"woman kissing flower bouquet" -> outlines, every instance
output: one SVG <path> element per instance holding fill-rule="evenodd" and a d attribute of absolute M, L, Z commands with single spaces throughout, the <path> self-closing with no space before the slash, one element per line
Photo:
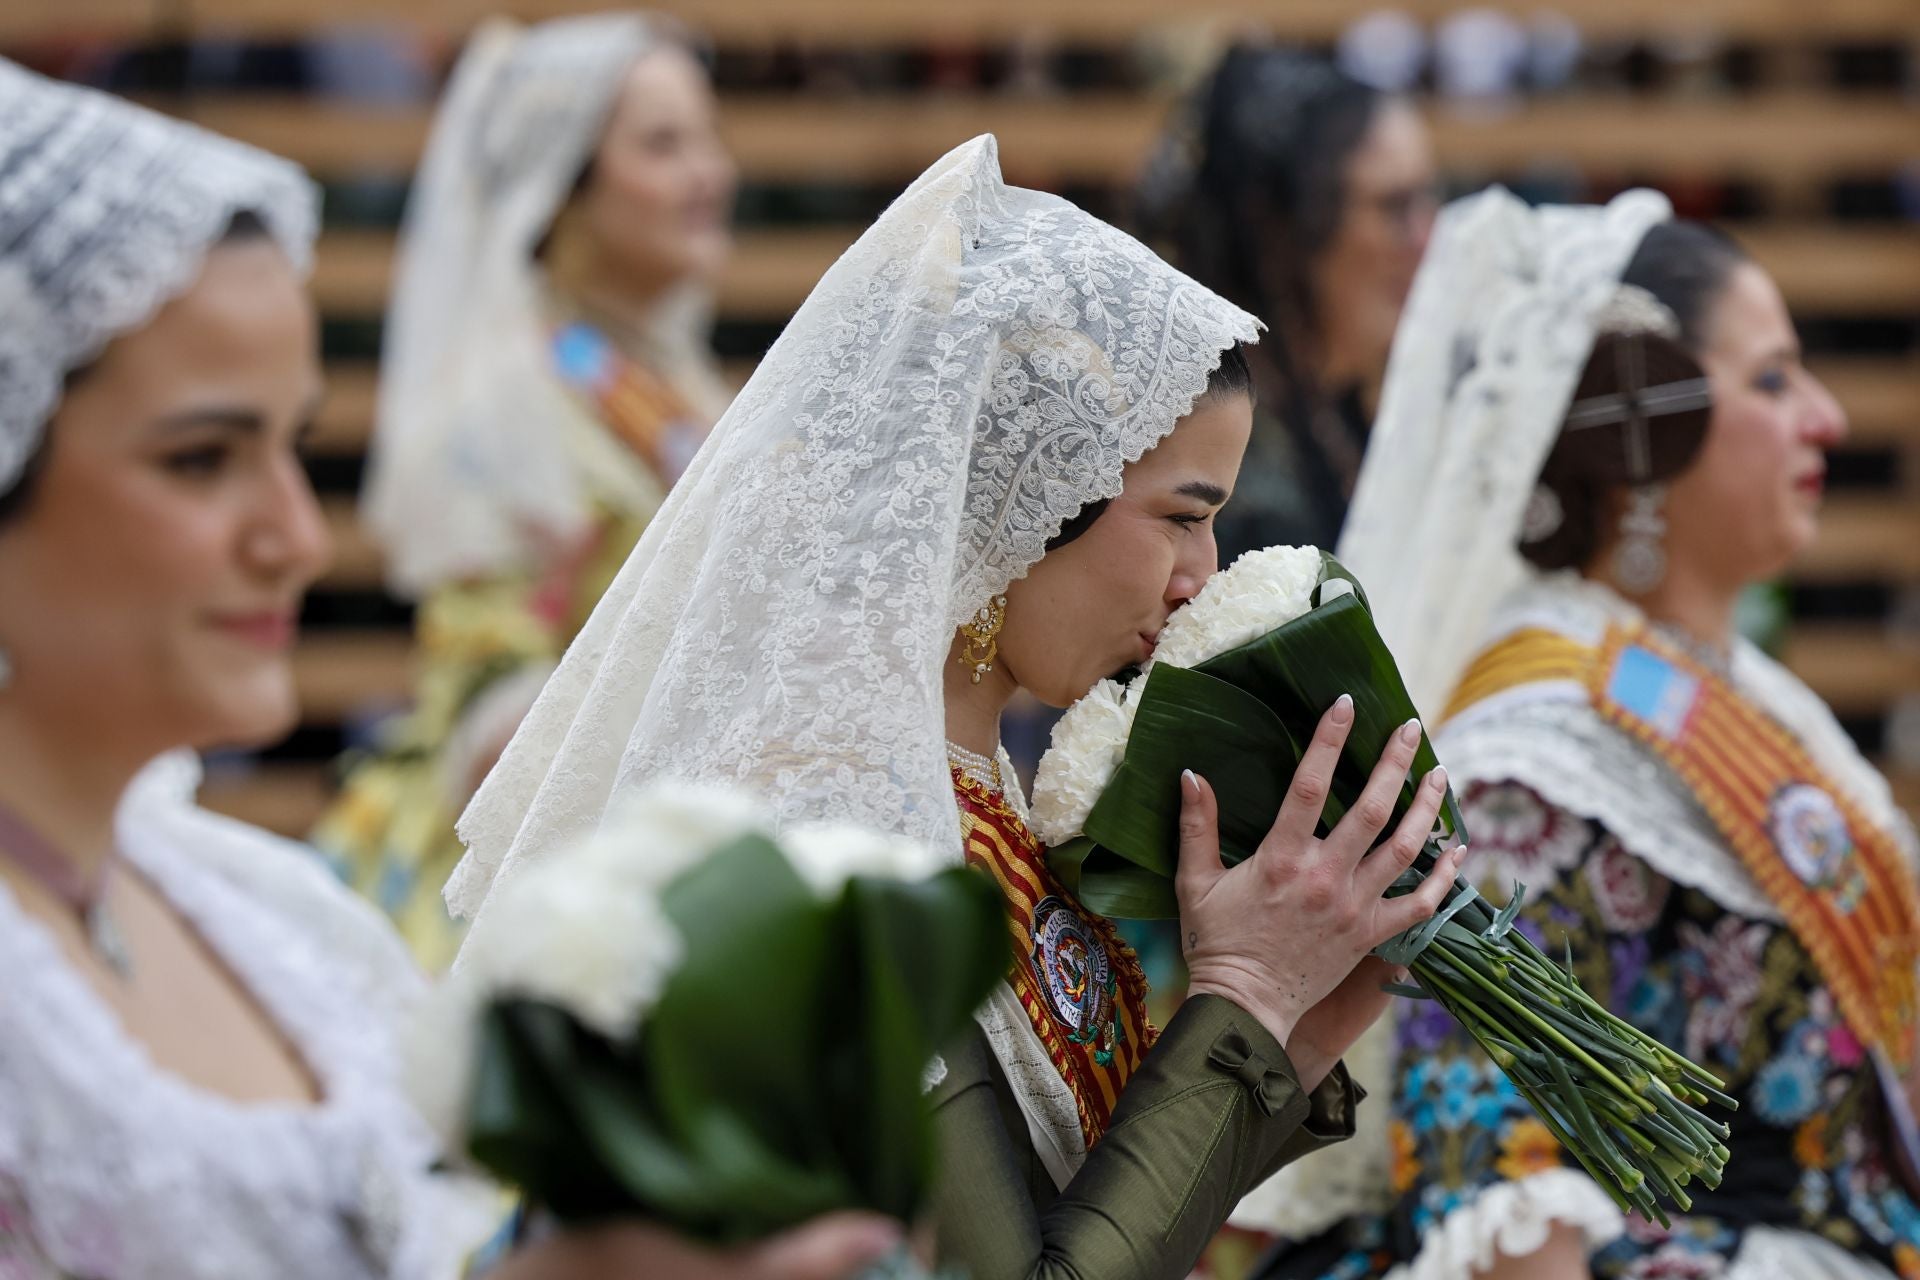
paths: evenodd
<path fill-rule="evenodd" d="M 1219 802 L 1220 857 L 1230 866 L 1252 855 L 1272 826 L 1296 769 L 1324 713 L 1343 692 L 1353 699 L 1353 718 L 1322 817 L 1329 829 L 1357 799 L 1389 739 L 1416 714 L 1359 584 L 1334 558 L 1315 547 L 1276 547 L 1245 554 L 1169 617 L 1146 669 L 1127 685 L 1106 679 L 1066 711 L 1038 768 L 1032 805 L 1033 825 L 1056 872 L 1090 910 L 1121 918 L 1174 918 L 1181 771 L 1191 769 L 1211 782 Z M 1691 1179 L 1716 1187 L 1728 1156 L 1728 1127 L 1695 1109 L 1710 1102 L 1734 1106 L 1713 1075 L 1609 1013 L 1558 964 L 1511 926 L 1524 898 L 1524 884 L 1499 911 L 1458 881 L 1435 916 L 1378 948 L 1377 955 L 1410 971 L 1418 985 L 1392 987 L 1397 994 L 1436 1000 L 1470 1032 L 1534 1107 L 1548 1128 L 1623 1208 L 1666 1222 L 1661 1200 L 1687 1210 Z M 1436 832 L 1388 896 L 1417 889 L 1445 849 L 1467 836 L 1450 790 Z M 1415 782 L 1438 763 L 1424 738 L 1388 829 L 1413 803 Z"/>
<path fill-rule="evenodd" d="M 642 791 L 583 841 L 502 884 L 426 1014 L 414 1069 L 416 1100 L 457 1151 L 566 1224 L 636 1214 L 717 1244 L 756 1241 L 830 1210 L 869 1209 L 909 1222 L 923 1206 L 935 1160 L 930 1113 L 922 1095 L 937 1051 L 959 1034 L 1005 968 L 1000 899 L 989 881 L 904 838 L 840 824 L 795 825 L 775 837 L 770 813 L 740 791 L 667 781 Z M 903 1254 L 878 1275 L 919 1274 Z"/>

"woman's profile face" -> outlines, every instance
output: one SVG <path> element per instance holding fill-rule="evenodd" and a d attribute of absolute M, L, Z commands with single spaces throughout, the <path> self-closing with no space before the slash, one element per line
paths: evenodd
<path fill-rule="evenodd" d="M 327 531 L 294 445 L 316 406 L 321 387 L 315 314 L 296 273 L 276 244 L 262 237 L 227 242 L 211 251 L 196 284 L 165 306 L 146 327 L 116 340 L 70 387 L 48 429 L 39 470 L 21 508 L 0 529 L 0 641 L 15 669 L 0 703 L 70 731 L 152 754 L 181 745 L 256 744 L 290 729 L 298 714 L 290 658 L 301 597 L 328 559 Z"/>
<path fill-rule="evenodd" d="M 1700 358 L 1712 388 L 1713 410 L 1700 457 L 1671 485 L 1665 505 L 1669 555 L 1695 564 L 1711 581 L 1735 585 L 1773 577 L 1814 540 L 1824 487 L 1826 450 L 1846 438 L 1846 418 L 1835 398 L 1803 365 L 1798 337 L 1777 286 L 1759 265 L 1744 263 L 1734 269 L 1708 315 Z"/>
<path fill-rule="evenodd" d="M 1335 231 L 1314 265 L 1314 289 L 1332 380 L 1375 378 L 1383 368 L 1393 335 L 1437 214 L 1437 173 L 1428 132 L 1416 109 L 1401 100 L 1383 100 L 1361 141 L 1348 158 L 1343 173 L 1343 213 Z"/>
<path fill-rule="evenodd" d="M 1232 392 L 1203 398 L 1159 445 L 1125 469 L 1123 490 L 1081 536 L 1047 553 L 1025 577 L 1010 585 L 998 659 L 1014 682 L 1048 705 L 1065 708 L 1101 679 L 1145 661 L 1169 614 L 1196 593 L 1217 568 L 1212 518 L 1233 490 L 1252 427 L 1252 403 L 1244 393 Z"/>
<path fill-rule="evenodd" d="M 629 71 L 595 155 L 590 177 L 575 201 L 579 224 L 593 241 L 599 261 L 637 289 L 658 290 L 692 279 L 712 279 L 723 269 L 731 247 L 729 227 L 735 184 L 735 168 L 719 137 L 714 96 L 706 74 L 690 53 L 668 46 L 643 55 Z"/>

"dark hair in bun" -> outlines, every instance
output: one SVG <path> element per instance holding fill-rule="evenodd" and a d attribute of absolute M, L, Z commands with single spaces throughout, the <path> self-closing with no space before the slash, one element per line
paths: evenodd
<path fill-rule="evenodd" d="M 1698 358 L 1708 320 L 1735 269 L 1750 259 L 1743 249 L 1727 236 L 1698 222 L 1672 221 L 1657 225 L 1645 235 L 1620 282 L 1644 290 L 1671 313 L 1678 324 L 1678 338 L 1655 333 L 1600 333 L 1572 396 L 1573 403 L 1706 377 Z M 1709 427 L 1710 405 L 1652 416 L 1648 422 L 1646 467 L 1637 474 L 1627 422 L 1563 429 L 1541 470 L 1539 481 L 1559 504 L 1561 519 L 1551 533 L 1519 545 L 1528 562 L 1542 569 L 1580 568 L 1590 563 L 1603 545 L 1614 493 L 1627 488 L 1669 481 L 1684 472 L 1696 459 Z M 1625 375 L 1638 363 L 1637 387 L 1627 387 Z"/>

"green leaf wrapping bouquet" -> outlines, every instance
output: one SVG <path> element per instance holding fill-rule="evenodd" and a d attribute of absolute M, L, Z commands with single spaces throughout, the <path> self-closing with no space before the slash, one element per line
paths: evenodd
<path fill-rule="evenodd" d="M 1038 768 L 1032 805 L 1033 825 L 1055 871 L 1089 909 L 1119 918 L 1175 918 L 1181 771 L 1189 768 L 1209 780 L 1218 799 L 1221 858 L 1230 866 L 1252 855 L 1269 831 L 1320 719 L 1342 693 L 1354 699 L 1354 717 L 1322 816 L 1324 833 L 1355 803 L 1393 734 L 1416 713 L 1358 582 L 1331 555 L 1312 547 L 1276 547 L 1245 554 L 1169 618 L 1148 667 L 1128 685 L 1104 680 L 1065 713 Z M 1525 895 L 1519 884 L 1506 908 L 1495 910 L 1464 882 L 1457 882 L 1434 918 L 1383 945 L 1376 954 L 1409 968 L 1418 985 L 1393 988 L 1399 995 L 1436 1000 L 1476 1038 L 1564 1145 L 1623 1208 L 1666 1222 L 1661 1200 L 1687 1210 L 1692 1179 L 1716 1187 L 1727 1158 L 1728 1127 L 1695 1109 L 1710 1102 L 1735 1106 L 1710 1073 L 1616 1017 L 1588 995 L 1570 974 L 1511 926 Z M 1450 788 L 1437 829 L 1389 897 L 1416 889 L 1444 851 L 1467 836 Z M 1387 828 L 1390 832 L 1414 800 L 1416 781 L 1439 763 L 1424 737 Z"/>
<path fill-rule="evenodd" d="M 503 883 L 424 1018 L 413 1070 L 417 1101 L 449 1145 L 566 1224 L 635 1213 L 719 1244 L 760 1239 L 827 1211 L 866 1208 L 910 1222 L 923 1207 L 936 1157 L 923 1085 L 938 1051 L 960 1033 L 1007 965 L 1002 905 L 992 883 L 904 838 L 844 825 L 799 825 L 774 836 L 771 815 L 739 791 L 667 782 L 650 787 L 579 844 Z"/>

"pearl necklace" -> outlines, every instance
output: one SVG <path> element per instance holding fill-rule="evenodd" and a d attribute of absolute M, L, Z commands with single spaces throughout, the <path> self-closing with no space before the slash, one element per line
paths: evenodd
<path fill-rule="evenodd" d="M 966 749 L 948 740 L 946 745 L 949 762 L 970 780 L 994 792 L 1003 790 L 1002 774 L 997 756 L 991 757 Z"/>

